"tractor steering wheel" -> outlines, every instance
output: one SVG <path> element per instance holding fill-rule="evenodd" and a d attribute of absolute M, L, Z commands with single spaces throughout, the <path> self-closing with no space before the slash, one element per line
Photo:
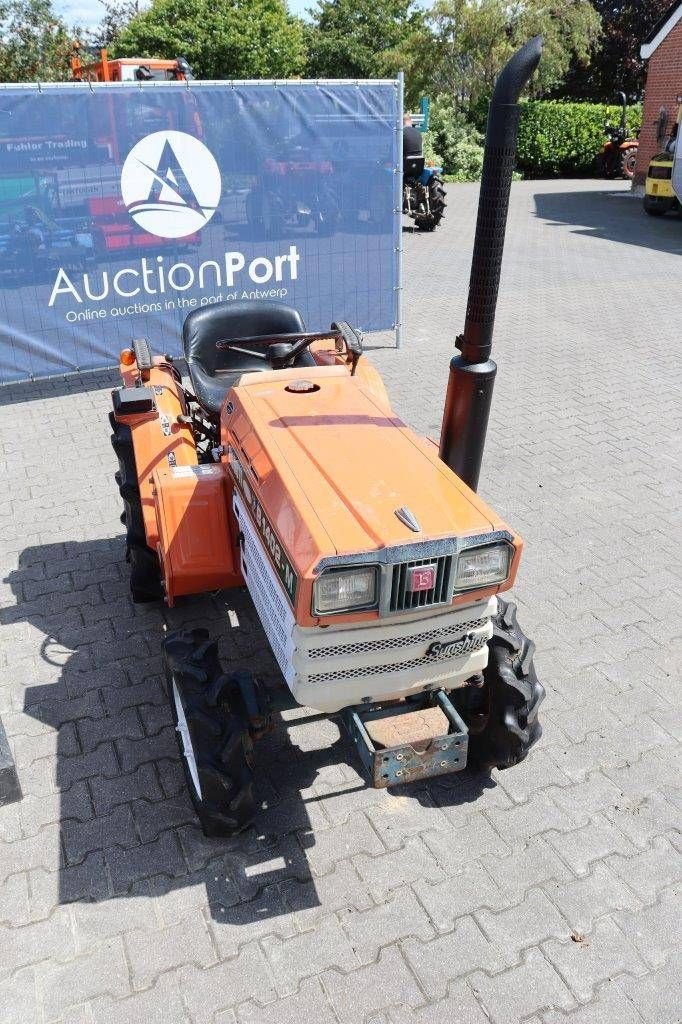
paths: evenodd
<path fill-rule="evenodd" d="M 221 340 L 216 343 L 216 348 L 221 351 L 231 350 L 257 358 L 270 363 L 273 369 L 283 369 L 292 366 L 299 355 L 315 341 L 324 339 L 335 338 L 338 332 L 331 330 L 320 332 L 297 332 L 255 336 Z M 247 347 L 252 345 L 267 346 L 264 352 Z"/>

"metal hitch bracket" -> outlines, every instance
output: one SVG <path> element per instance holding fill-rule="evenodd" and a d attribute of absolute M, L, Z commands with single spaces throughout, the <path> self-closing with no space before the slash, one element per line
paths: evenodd
<path fill-rule="evenodd" d="M 461 770 L 467 765 L 468 729 L 443 689 L 419 698 L 386 704 L 373 704 L 350 707 L 343 712 L 343 720 L 375 788 L 383 788 Z M 377 745 L 370 735 L 372 723 L 388 719 L 396 719 L 434 708 L 441 710 L 449 727 L 446 733 L 392 746 Z"/>

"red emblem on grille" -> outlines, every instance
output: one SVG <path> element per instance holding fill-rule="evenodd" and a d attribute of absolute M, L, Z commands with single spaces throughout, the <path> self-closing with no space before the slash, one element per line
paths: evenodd
<path fill-rule="evenodd" d="M 435 587 L 436 579 L 436 565 L 413 567 L 410 571 L 408 590 L 412 592 L 430 591 Z"/>

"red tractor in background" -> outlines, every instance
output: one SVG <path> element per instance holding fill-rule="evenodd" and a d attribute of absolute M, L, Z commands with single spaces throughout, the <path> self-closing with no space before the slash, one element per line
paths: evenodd
<path fill-rule="evenodd" d="M 620 178 L 631 180 L 634 178 L 639 142 L 637 137 L 629 135 L 627 127 L 627 98 L 625 92 L 618 92 L 622 111 L 619 125 L 612 125 L 610 121 L 605 122 L 604 129 L 608 139 L 604 144 L 598 159 L 599 174 L 607 179 Z"/>

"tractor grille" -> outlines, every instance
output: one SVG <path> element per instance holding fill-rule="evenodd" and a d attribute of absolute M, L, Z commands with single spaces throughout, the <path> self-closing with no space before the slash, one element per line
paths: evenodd
<path fill-rule="evenodd" d="M 390 650 L 399 650 L 406 647 L 412 647 L 417 644 L 435 640 L 441 637 L 451 637 L 453 632 L 453 625 L 442 625 L 435 628 L 414 634 L 405 633 L 376 640 L 359 641 L 326 647 L 311 648 L 308 653 L 309 658 L 313 660 L 352 656 Z M 483 617 L 463 622 L 458 622 L 455 628 L 459 632 L 467 632 L 484 628 L 489 621 L 487 617 Z"/>
<path fill-rule="evenodd" d="M 392 613 L 447 603 L 451 599 L 453 555 L 444 555 L 436 558 L 425 558 L 397 564 L 392 567 L 391 589 L 389 609 Z M 431 590 L 411 592 L 408 587 L 412 568 L 435 565 L 435 585 Z"/>
<path fill-rule="evenodd" d="M 325 672 L 311 674 L 308 679 L 312 683 L 331 683 L 358 678 L 375 677 L 389 674 L 393 676 L 402 671 L 409 670 L 448 660 L 460 658 L 469 653 L 479 650 L 487 644 L 487 635 L 473 635 L 469 634 L 457 643 L 450 645 L 443 652 L 432 655 L 423 655 L 400 662 L 383 663 L 367 665 L 350 668 L 342 668 L 332 669 Z"/>

